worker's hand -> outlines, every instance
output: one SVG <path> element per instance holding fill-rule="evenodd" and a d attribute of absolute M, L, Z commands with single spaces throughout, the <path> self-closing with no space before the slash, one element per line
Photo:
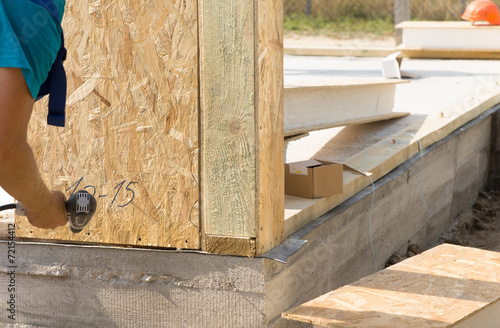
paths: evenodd
<path fill-rule="evenodd" d="M 39 228 L 48 229 L 54 229 L 67 223 L 67 216 L 65 206 L 66 196 L 60 191 L 51 191 L 50 197 L 48 203 L 40 213 L 33 213 L 26 209 L 26 214 L 28 219 L 31 224 Z"/>

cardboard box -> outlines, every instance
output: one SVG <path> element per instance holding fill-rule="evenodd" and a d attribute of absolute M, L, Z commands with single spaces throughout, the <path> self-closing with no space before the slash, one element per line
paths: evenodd
<path fill-rule="evenodd" d="M 312 159 L 310 160 L 285 164 L 285 193 L 291 195 L 307 198 L 319 198 L 343 193 L 343 171 L 345 170 L 366 176 L 372 173 L 359 171 L 346 165 L 341 163 L 329 162 Z"/>

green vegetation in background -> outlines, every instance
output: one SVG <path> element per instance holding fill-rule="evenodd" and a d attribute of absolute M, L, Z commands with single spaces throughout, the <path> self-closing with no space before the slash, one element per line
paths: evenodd
<path fill-rule="evenodd" d="M 366 18 L 347 17 L 343 17 L 333 21 L 323 17 L 307 16 L 304 14 L 293 14 L 284 17 L 284 27 L 285 31 L 292 31 L 300 34 L 334 36 L 338 35 L 340 33 L 350 37 L 352 37 L 364 33 L 368 33 L 381 36 L 389 35 L 394 33 L 394 27 L 393 20 L 389 18 L 370 19 Z"/>
<path fill-rule="evenodd" d="M 284 0 L 284 28 L 286 32 L 292 32 L 302 34 L 316 35 L 356 37 L 366 33 L 382 36 L 391 34 L 395 31 L 393 26 L 394 12 L 394 0 Z M 460 21 L 464 8 L 464 2 L 460 0 L 410 0 L 411 20 L 424 20 L 441 21 L 445 20 Z M 500 0 L 493 0 L 499 6 Z M 470 4 L 471 0 L 465 1 Z M 309 15 L 306 14 L 309 9 Z"/>

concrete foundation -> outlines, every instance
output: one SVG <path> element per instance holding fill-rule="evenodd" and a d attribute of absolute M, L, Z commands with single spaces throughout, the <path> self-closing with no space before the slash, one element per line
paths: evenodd
<path fill-rule="evenodd" d="M 4 309 L 0 318 L 0 323 L 52 327 L 243 327 L 311 327 L 279 318 L 283 311 L 372 273 L 377 269 L 382 269 L 387 259 L 395 252 L 406 250 L 409 243 L 417 243 L 424 248 L 434 246 L 442 233 L 460 213 L 471 206 L 480 188 L 486 183 L 488 175 L 492 116 L 477 119 L 455 133 L 393 171 L 387 177 L 376 182 L 371 219 L 371 227 L 375 260 L 372 251 L 369 219 L 372 202 L 371 187 L 292 235 L 289 240 L 308 240 L 296 253 L 281 251 L 288 259 L 286 264 L 265 258 L 245 258 L 160 250 L 149 250 L 18 242 L 15 248 L 15 276 L 15 322 L 9 319 L 6 307 L 11 293 L 7 292 L 11 277 L 7 265 L 7 241 L 0 242 L 2 252 L 0 282 L 0 301 Z"/>

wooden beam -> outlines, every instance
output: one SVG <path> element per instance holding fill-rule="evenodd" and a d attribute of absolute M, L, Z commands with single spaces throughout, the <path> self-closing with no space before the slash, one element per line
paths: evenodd
<path fill-rule="evenodd" d="M 401 57 L 408 58 L 417 58 L 440 59 L 500 59 L 500 50 L 487 50 L 451 49 L 414 49 L 399 47 L 398 50 L 401 51 Z"/>
<path fill-rule="evenodd" d="M 257 57 L 256 66 L 257 76 L 256 83 L 258 87 L 258 108 L 256 129 L 258 133 L 258 167 L 257 171 L 258 177 L 257 195 L 258 199 L 258 212 L 256 228 L 257 245 L 256 250 L 258 255 L 262 254 L 280 244 L 285 238 L 284 213 L 284 133 L 284 85 L 283 62 L 283 1 L 277 0 L 258 0 L 256 9 L 257 33 L 256 44 Z"/>
<path fill-rule="evenodd" d="M 201 163 L 202 213 L 205 234 L 241 237 L 255 237 L 256 197 L 256 141 L 255 92 L 254 9 L 253 1 L 242 1 L 228 0 L 214 1 L 200 0 L 200 76 L 201 98 Z"/>
<path fill-rule="evenodd" d="M 200 56 L 201 120 L 202 144 L 201 148 L 202 188 L 201 193 L 204 236 L 210 235 L 241 238 L 255 238 L 257 242 L 256 253 L 260 254 L 280 243 L 284 237 L 284 225 L 283 210 L 284 206 L 283 185 L 283 88 L 282 3 L 278 1 L 243 1 L 231 0 L 215 1 L 201 0 L 200 5 Z M 205 237 L 205 248 L 210 247 L 209 240 Z"/>

